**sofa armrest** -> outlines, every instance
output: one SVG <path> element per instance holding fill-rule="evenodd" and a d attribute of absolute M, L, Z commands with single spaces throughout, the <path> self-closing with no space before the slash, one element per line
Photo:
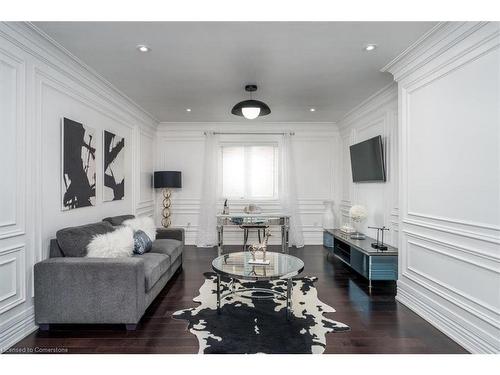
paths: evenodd
<path fill-rule="evenodd" d="M 37 323 L 137 323 L 144 312 L 145 306 L 145 288 L 144 261 L 140 257 L 120 258 L 90 258 L 64 257 L 62 258 L 53 258 L 37 263 L 34 267 L 35 305 L 35 319 Z"/>
<path fill-rule="evenodd" d="M 181 241 L 184 245 L 185 239 L 185 232 L 183 228 L 158 228 L 157 231 L 157 239 L 173 239 Z"/>

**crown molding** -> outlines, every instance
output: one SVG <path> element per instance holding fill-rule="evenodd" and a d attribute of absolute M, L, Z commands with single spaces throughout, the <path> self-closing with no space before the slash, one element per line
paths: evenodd
<path fill-rule="evenodd" d="M 454 48 L 457 44 L 462 43 L 467 40 L 466 45 L 471 45 L 472 47 L 486 39 L 498 37 L 500 28 L 499 24 L 495 22 L 440 22 L 394 59 L 381 69 L 381 72 L 390 72 L 394 77 L 395 81 L 400 82 L 431 62 L 436 61 L 450 54 L 445 54 Z M 466 53 L 469 49 L 461 47 L 461 51 L 457 51 L 452 53 Z"/>
<path fill-rule="evenodd" d="M 392 72 L 397 65 L 403 60 L 414 55 L 414 50 L 427 43 L 429 43 L 437 32 L 445 28 L 449 22 L 440 22 L 433 27 L 413 43 L 409 46 L 402 52 L 383 67 L 379 70 L 382 72 Z"/>
<path fill-rule="evenodd" d="M 397 110 L 397 97 L 398 99 L 397 84 L 392 82 L 371 95 L 349 111 L 338 124 L 339 129 L 342 130 L 346 128 L 355 121 L 370 114 L 371 113 L 377 111 L 380 107 L 394 100 L 395 108 Z"/>
<path fill-rule="evenodd" d="M 222 122 L 160 122 L 158 125 L 158 131 L 196 132 L 205 131 L 259 131 L 263 132 L 268 131 L 285 131 L 308 132 L 323 132 L 334 133 L 338 132 L 338 125 L 334 122 L 268 122 L 262 123 Z"/>
<path fill-rule="evenodd" d="M 240 125 L 245 126 L 251 124 L 247 122 L 229 121 L 209 121 L 205 122 L 201 121 L 195 122 L 196 121 L 190 122 L 178 121 L 180 122 L 172 121 L 160 121 L 158 125 L 180 125 L 178 124 L 195 126 L 204 125 Z M 271 125 L 305 125 L 303 124 L 312 125 L 327 125 L 329 126 L 336 125 L 336 122 L 309 122 L 305 121 L 297 122 L 285 122 L 287 121 L 280 122 L 277 121 L 273 122 L 253 122 L 252 125 L 264 126 Z"/>
<path fill-rule="evenodd" d="M 155 117 L 144 109 L 97 72 L 92 68 L 66 49 L 42 30 L 30 22 L 2 22 L 9 30 L 6 32 L 0 29 L 0 34 L 8 40 L 24 51 L 47 64 L 56 70 L 78 81 L 86 87 L 93 89 L 92 91 L 101 91 L 99 94 L 106 97 L 109 102 L 118 107 L 142 123 L 152 128 L 156 128 L 159 122 Z"/>

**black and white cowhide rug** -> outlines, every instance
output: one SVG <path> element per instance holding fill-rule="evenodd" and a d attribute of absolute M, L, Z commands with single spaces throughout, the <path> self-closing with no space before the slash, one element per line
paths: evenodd
<path fill-rule="evenodd" d="M 326 333 L 344 331 L 351 329 L 346 325 L 329 319 L 322 315 L 326 312 L 335 312 L 335 309 L 319 300 L 314 283 L 318 278 L 306 277 L 293 279 L 292 306 L 293 314 L 290 320 L 286 320 L 286 301 L 280 298 L 264 299 L 249 298 L 248 294 L 233 294 L 222 301 L 221 314 L 217 314 L 216 301 L 216 275 L 210 272 L 205 274 L 206 279 L 194 301 L 201 304 L 196 307 L 178 311 L 173 314 L 174 319 L 187 320 L 190 332 L 197 336 L 199 343 L 199 353 L 323 353 L 326 345 Z M 286 293 L 286 280 L 253 283 L 241 282 L 235 283 L 235 287 L 263 287 Z M 227 283 L 223 281 L 221 291 L 222 295 L 229 290 Z"/>

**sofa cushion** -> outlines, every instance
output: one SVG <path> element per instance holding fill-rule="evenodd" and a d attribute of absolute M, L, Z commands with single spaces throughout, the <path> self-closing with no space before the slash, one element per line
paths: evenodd
<path fill-rule="evenodd" d="M 123 221 L 131 219 L 133 219 L 136 217 L 133 215 L 121 215 L 119 216 L 107 217 L 102 220 L 110 223 L 110 224 L 114 226 L 118 226 L 122 225 Z"/>
<path fill-rule="evenodd" d="M 169 255 L 154 253 L 147 253 L 142 255 L 136 255 L 144 260 L 145 286 L 145 291 L 148 292 L 165 273 L 170 267 L 171 263 Z"/>
<path fill-rule="evenodd" d="M 177 240 L 171 239 L 158 239 L 153 241 L 151 253 L 159 253 L 168 255 L 171 259 L 172 264 L 182 253 L 183 249 L 182 242 Z"/>
<path fill-rule="evenodd" d="M 65 257 L 84 257 L 87 253 L 87 246 L 96 235 L 112 232 L 114 228 L 109 222 L 99 222 L 76 227 L 70 227 L 59 230 L 56 234 L 56 238 L 59 246 L 62 252 Z"/>

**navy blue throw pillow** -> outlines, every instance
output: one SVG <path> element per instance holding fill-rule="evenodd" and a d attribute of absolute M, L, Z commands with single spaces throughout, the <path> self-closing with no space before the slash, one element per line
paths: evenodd
<path fill-rule="evenodd" d="M 148 235 L 143 231 L 142 230 L 138 230 L 134 232 L 134 253 L 137 254 L 141 255 L 150 251 L 152 247 L 152 242 Z"/>

